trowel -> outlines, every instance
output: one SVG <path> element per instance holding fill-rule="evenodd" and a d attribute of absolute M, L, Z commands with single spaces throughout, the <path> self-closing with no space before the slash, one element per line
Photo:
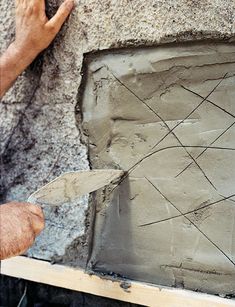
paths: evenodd
<path fill-rule="evenodd" d="M 101 170 L 96 170 L 80 171 L 68 172 L 63 174 L 47 184 L 35 192 L 28 198 L 28 202 L 39 204 L 45 206 L 57 206 L 65 204 L 74 204 L 77 202 L 78 198 L 84 195 L 95 191 L 109 184 L 118 180 L 125 173 L 121 170 L 109 169 L 103 169 Z"/>

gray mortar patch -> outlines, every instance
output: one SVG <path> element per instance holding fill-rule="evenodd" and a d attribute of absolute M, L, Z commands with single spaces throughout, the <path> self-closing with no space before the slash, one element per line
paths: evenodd
<path fill-rule="evenodd" d="M 92 270 L 112 274 L 163 285 L 179 287 L 217 294 L 235 294 L 234 282 L 235 272 L 234 262 L 235 252 L 233 228 L 235 213 L 235 192 L 234 188 L 235 176 L 235 107 L 234 103 L 235 81 L 235 46 L 227 44 L 207 44 L 201 43 L 153 48 L 125 50 L 110 54 L 106 53 L 88 56 L 87 63 L 85 88 L 80 96 L 80 105 L 82 109 L 84 134 L 88 136 L 89 157 L 92 168 L 119 168 L 129 173 L 118 185 L 96 194 L 95 198 L 96 208 L 94 235 L 89 265 Z"/>

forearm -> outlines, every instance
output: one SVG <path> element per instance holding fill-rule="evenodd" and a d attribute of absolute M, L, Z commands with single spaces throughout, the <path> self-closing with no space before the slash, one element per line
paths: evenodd
<path fill-rule="evenodd" d="M 24 71 L 29 64 L 33 61 L 37 54 L 29 51 L 25 51 L 17 47 L 14 42 L 13 42 L 3 54 L 0 58 L 0 97 L 2 97 L 11 86 L 19 75 Z"/>

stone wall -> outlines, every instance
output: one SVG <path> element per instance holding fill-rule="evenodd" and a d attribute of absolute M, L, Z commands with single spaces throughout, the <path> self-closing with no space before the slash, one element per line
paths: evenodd
<path fill-rule="evenodd" d="M 218 40 L 233 43 L 235 34 L 235 4 L 233 0 L 215 0 L 136 1 L 112 1 L 86 0 L 77 2 L 76 7 L 54 42 L 49 49 L 42 53 L 17 81 L 14 86 L 5 96 L 2 100 L 0 108 L 0 133 L 1 179 L 0 183 L 1 203 L 12 199 L 25 200 L 33 191 L 63 172 L 82 169 L 89 169 L 89 161 L 87 155 L 87 149 L 81 137 L 79 123 L 80 113 L 78 101 L 84 55 L 91 52 L 102 50 L 109 50 L 126 47 L 155 46 L 166 43 L 205 40 Z M 43 259 L 59 261 L 66 263 L 76 260 L 76 264 L 84 264 L 86 259 L 87 245 L 86 232 L 89 222 L 88 197 L 84 196 L 74 208 L 62 207 L 57 211 L 51 209 L 46 212 L 47 226 L 45 230 L 28 255 Z M 0 5 L 0 17 L 2 21 L 2 28 L 0 39 L 2 51 L 14 38 L 14 9 L 11 1 L 2 1 Z M 48 16 L 52 16 L 60 2 L 53 0 L 47 3 Z"/>

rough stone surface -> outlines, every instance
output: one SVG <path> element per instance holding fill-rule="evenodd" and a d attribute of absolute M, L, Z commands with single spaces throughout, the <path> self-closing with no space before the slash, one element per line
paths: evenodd
<path fill-rule="evenodd" d="M 188 288 L 212 293 L 235 294 L 235 242 L 234 229 L 235 209 L 234 205 L 235 197 L 235 107 L 234 103 L 235 89 L 235 46 L 222 44 L 184 44 L 184 45 L 133 50 L 111 54 L 92 56 L 86 72 L 88 79 L 82 102 L 83 126 L 88 137 L 90 146 L 89 155 L 92 167 L 117 167 L 128 173 L 128 177 L 113 188 L 114 193 L 107 191 L 106 196 L 98 194 L 93 248 L 90 265 L 93 270 L 104 272 L 113 272 L 131 278 L 164 285 Z"/>
<path fill-rule="evenodd" d="M 37 254 L 37 257 L 44 259 L 45 253 L 51 253 L 55 261 L 55 251 L 57 255 L 63 255 L 66 248 L 68 239 L 68 232 L 71 237 L 75 237 L 79 238 L 86 231 L 85 226 L 84 219 L 86 204 L 89 198 L 89 193 L 102 188 L 112 182 L 115 182 L 123 175 L 123 171 L 117 170 L 88 170 L 90 171 L 67 172 L 58 177 L 54 180 L 32 194 L 27 200 L 31 203 L 39 204 L 42 208 L 46 216 L 46 224 L 45 229 L 34 245 L 33 248 L 28 251 L 29 256 Z M 77 249 L 74 245 L 75 250 L 72 257 L 70 251 L 69 253 L 74 262 L 83 255 L 86 260 L 86 250 L 85 246 L 78 256 L 76 253 Z M 68 211 L 70 215 L 69 225 L 67 221 L 67 215 Z M 55 224 L 55 215 L 58 218 Z M 78 242 L 74 243 L 79 246 Z M 93 220 L 90 216 L 89 220 Z M 76 226 L 80 224 L 80 228 Z M 55 247 L 55 239 L 57 243 Z"/>
<path fill-rule="evenodd" d="M 187 0 L 169 1 L 114 1 L 84 0 L 79 2 L 76 8 L 51 47 L 41 55 L 34 63 L 18 80 L 15 85 L 3 99 L 0 108 L 0 142 L 1 164 L 1 202 L 13 199 L 24 200 L 35 190 L 64 171 L 84 170 L 89 168 L 86 146 L 80 141 L 79 122 L 80 114 L 77 102 L 84 53 L 105 49 L 145 45 L 155 45 L 169 42 L 208 39 L 234 40 L 235 28 L 234 20 L 235 4 L 233 0 L 213 0 L 191 1 Z M 59 214 L 51 210 L 45 214 L 55 225 L 53 230 L 38 238 L 36 245 L 30 250 L 30 255 L 50 260 L 54 258 L 69 262 L 71 253 L 79 261 L 81 250 L 87 243 L 84 237 L 87 225 L 86 218 L 88 206 L 88 198 L 82 198 L 76 207 L 62 208 Z M 1 47 L 3 51 L 13 38 L 14 29 L 12 1 L 1 1 L 0 6 L 1 29 L 0 34 Z M 58 239 L 61 230 L 59 226 L 62 218 L 66 220 L 68 227 L 63 233 L 65 244 L 62 249 Z M 52 16 L 60 2 L 53 0 L 47 3 L 48 16 Z M 69 228 L 70 220 L 74 221 L 77 217 L 77 224 L 76 231 Z"/>

